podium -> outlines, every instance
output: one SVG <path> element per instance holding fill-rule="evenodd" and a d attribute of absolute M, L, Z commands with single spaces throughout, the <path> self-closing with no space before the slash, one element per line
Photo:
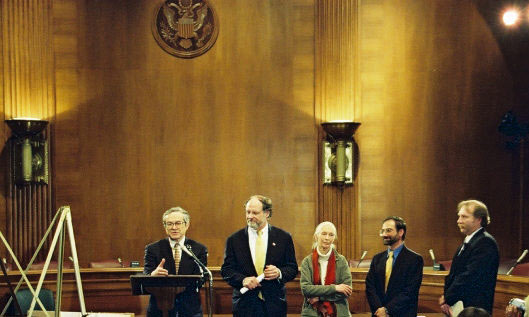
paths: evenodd
<path fill-rule="evenodd" d="M 177 275 L 161 276 L 139 275 L 131 275 L 130 278 L 133 295 L 146 295 L 150 294 L 156 298 L 158 308 L 163 312 L 163 316 L 167 317 L 169 312 L 174 306 L 176 295 L 184 291 L 187 286 L 197 286 L 203 278 L 201 275 Z"/>

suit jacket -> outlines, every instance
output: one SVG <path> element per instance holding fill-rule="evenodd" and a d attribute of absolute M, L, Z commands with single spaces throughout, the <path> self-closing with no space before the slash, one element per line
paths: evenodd
<path fill-rule="evenodd" d="M 164 268 L 167 269 L 170 275 L 176 275 L 175 263 L 172 250 L 168 238 L 166 238 L 145 246 L 145 257 L 144 274 L 150 275 L 151 272 L 155 270 L 163 258 L 165 258 Z M 192 316 L 199 313 L 202 314 L 202 309 L 198 289 L 202 286 L 202 281 L 197 285 L 188 286 L 184 291 L 176 296 L 174 309 L 170 311 L 170 316 L 175 316 L 177 311 L 179 316 Z M 178 274 L 181 275 L 201 275 L 200 269 L 191 256 L 182 251 Z M 203 264 L 207 266 L 207 256 L 208 252 L 205 246 L 193 240 L 185 238 L 184 244 L 188 250 L 194 253 Z M 149 316 L 162 316 L 162 312 L 157 307 L 155 296 L 151 296 L 147 312 Z"/>
<path fill-rule="evenodd" d="M 234 288 L 232 297 L 233 313 L 242 316 L 252 316 L 254 304 L 260 290 L 264 298 L 264 303 L 269 316 L 286 316 L 287 307 L 286 300 L 286 293 L 284 284 L 294 279 L 298 272 L 298 268 L 296 260 L 294 246 L 291 235 L 285 231 L 276 227 L 269 225 L 267 252 L 265 260 L 265 265 L 274 265 L 281 270 L 282 279 L 270 280 L 263 280 L 260 287 L 241 295 L 239 290 L 243 287 L 242 283 L 243 279 L 249 276 L 258 276 L 254 266 L 249 245 L 248 231 L 247 227 L 236 232 L 227 239 L 224 258 L 224 262 L 221 268 L 221 274 L 224 280 Z"/>
<path fill-rule="evenodd" d="M 403 246 L 403 248 L 395 260 L 386 293 L 384 290 L 385 286 L 385 269 L 387 257 L 387 251 L 379 252 L 372 260 L 369 271 L 366 277 L 366 294 L 372 313 L 381 307 L 385 307 L 391 316 L 408 317 L 416 317 L 418 308 L 418 299 L 419 289 L 421 285 L 423 272 L 423 260 L 421 256 L 413 251 Z"/>
<path fill-rule="evenodd" d="M 483 308 L 492 314 L 493 301 L 499 263 L 499 253 L 497 244 L 494 238 L 485 229 L 481 229 L 471 239 L 460 254 L 458 254 L 462 246 L 459 247 L 454 256 L 449 274 L 445 277 L 444 296 L 447 304 L 452 305 L 461 299 L 465 307 L 471 306 Z"/>
<path fill-rule="evenodd" d="M 352 277 L 348 263 L 344 256 L 333 250 L 336 258 L 336 262 L 335 281 L 334 285 L 314 285 L 313 274 L 312 253 L 303 259 L 301 267 L 301 275 L 300 279 L 301 291 L 305 298 L 319 297 L 321 301 L 333 301 L 336 307 L 337 317 L 351 316 L 348 303 L 347 296 L 342 293 L 336 292 L 335 285 L 344 284 L 352 286 Z M 318 317 L 318 313 L 307 300 L 304 300 L 302 309 L 301 316 L 309 316 Z M 321 269 L 319 267 L 315 269 Z"/>

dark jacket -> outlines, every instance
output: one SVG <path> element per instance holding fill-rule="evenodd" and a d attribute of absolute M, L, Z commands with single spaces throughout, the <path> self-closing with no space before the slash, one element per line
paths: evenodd
<path fill-rule="evenodd" d="M 233 313 L 242 316 L 252 316 L 254 304 L 260 290 L 264 298 L 264 303 L 269 316 L 286 316 L 287 309 L 286 298 L 285 284 L 295 278 L 298 272 L 298 268 L 296 260 L 294 246 L 291 235 L 285 231 L 276 227 L 269 225 L 267 252 L 265 261 L 265 265 L 274 265 L 281 270 L 282 278 L 274 280 L 264 280 L 260 283 L 262 287 L 241 294 L 239 290 L 243 287 L 242 283 L 243 279 L 249 276 L 258 276 L 254 266 L 249 245 L 248 231 L 247 227 L 236 232 L 227 239 L 224 258 L 224 262 L 221 268 L 221 275 L 226 282 L 233 287 L 233 295 L 232 299 Z"/>
<path fill-rule="evenodd" d="M 170 275 L 175 275 L 175 264 L 171 247 L 168 238 L 166 238 L 145 246 L 145 257 L 144 274 L 150 275 L 151 272 L 155 270 L 163 258 L 165 258 L 164 268 L 167 269 Z M 202 310 L 198 288 L 202 285 L 202 281 L 197 285 L 193 285 L 189 286 L 182 292 L 177 295 L 175 301 L 175 309 L 171 310 L 169 316 L 175 316 L 178 310 L 179 317 L 193 316 L 198 313 L 202 314 Z M 182 251 L 178 274 L 181 275 L 201 275 L 200 269 L 189 254 Z M 184 244 L 188 250 L 192 251 L 203 264 L 207 266 L 207 256 L 208 252 L 205 246 L 193 240 L 186 238 Z M 162 312 L 157 307 L 155 296 L 151 296 L 147 312 L 148 317 L 162 316 Z"/>
<path fill-rule="evenodd" d="M 419 290 L 422 282 L 423 268 L 423 260 L 420 255 L 409 249 L 404 246 L 395 261 L 388 285 L 387 292 L 384 291 L 385 285 L 385 269 L 387 257 L 387 250 L 376 255 L 373 259 L 368 273 L 366 277 L 366 294 L 372 313 L 381 307 L 385 307 L 388 311 L 389 315 L 403 317 L 417 317 Z"/>
<path fill-rule="evenodd" d="M 493 236 L 484 230 L 486 229 L 481 229 L 472 238 L 465 247 L 459 256 L 458 253 L 462 246 L 459 247 L 454 255 L 449 274 L 445 278 L 444 294 L 445 300 L 448 305 L 454 305 L 457 301 L 461 300 L 465 307 L 471 306 L 483 308 L 492 314 L 493 301 L 499 263 L 499 252 L 497 244 Z"/>

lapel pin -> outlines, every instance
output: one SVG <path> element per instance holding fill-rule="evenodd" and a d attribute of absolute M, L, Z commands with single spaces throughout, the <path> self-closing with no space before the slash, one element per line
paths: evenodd
<path fill-rule="evenodd" d="M 271 243 L 273 244 L 271 245 L 276 246 L 276 243 L 274 242 Z"/>

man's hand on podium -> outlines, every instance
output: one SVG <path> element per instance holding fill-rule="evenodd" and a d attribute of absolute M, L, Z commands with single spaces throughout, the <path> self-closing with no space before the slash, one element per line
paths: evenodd
<path fill-rule="evenodd" d="M 151 276 L 168 276 L 168 271 L 163 267 L 165 262 L 165 258 L 163 258 L 160 263 L 155 270 L 151 272 Z"/>

